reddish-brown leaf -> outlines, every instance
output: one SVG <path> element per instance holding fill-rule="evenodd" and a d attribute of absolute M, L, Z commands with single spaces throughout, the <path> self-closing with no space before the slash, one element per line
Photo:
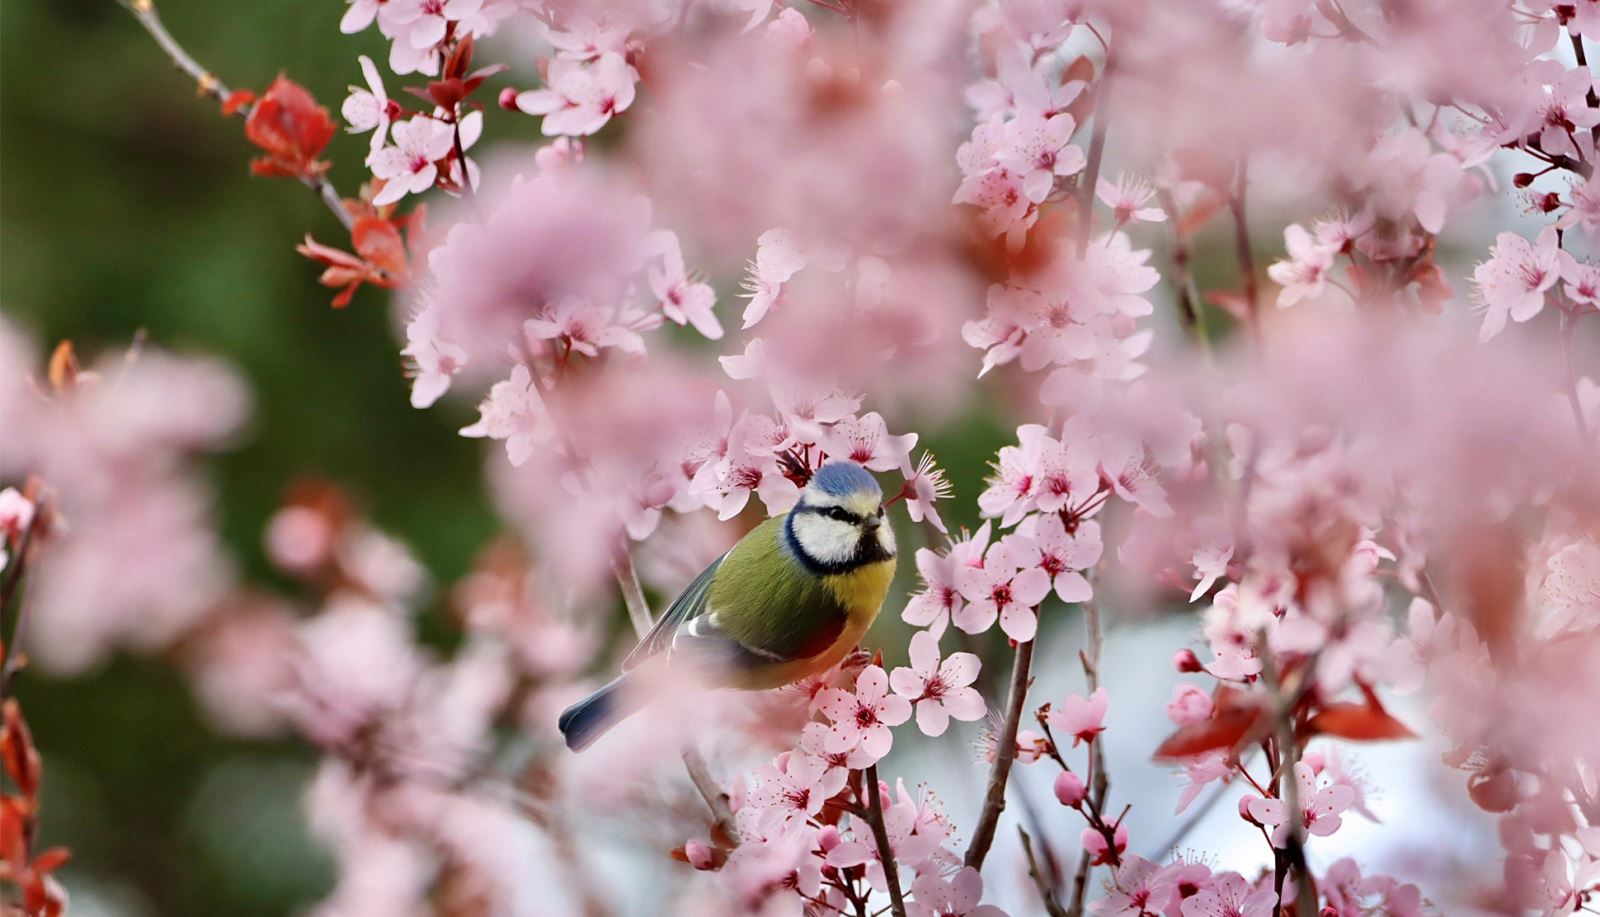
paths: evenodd
<path fill-rule="evenodd" d="M 1259 707 L 1240 707 L 1224 710 L 1218 709 L 1210 719 L 1180 728 L 1165 740 L 1157 749 L 1154 755 L 1155 759 L 1175 759 L 1188 757 L 1220 749 L 1230 749 L 1254 729 L 1260 719 L 1262 711 Z"/>
<path fill-rule="evenodd" d="M 65 847 L 58 846 L 47 849 L 36 856 L 32 864 L 32 868 L 35 873 L 42 875 L 49 874 L 63 865 L 71 859 L 71 851 Z"/>
<path fill-rule="evenodd" d="M 404 241 L 399 231 L 391 221 L 374 216 L 359 218 L 353 223 L 352 240 L 356 253 L 372 265 L 398 278 L 403 277 L 407 269 L 407 257 Z"/>
<path fill-rule="evenodd" d="M 1334 736 L 1355 741 L 1373 741 L 1415 738 L 1415 734 L 1409 728 L 1382 709 L 1350 702 L 1327 704 L 1310 720 L 1310 728 L 1317 734 Z"/>
<path fill-rule="evenodd" d="M 230 93 L 221 103 L 221 111 L 224 116 L 230 116 L 235 114 L 241 109 L 249 105 L 255 100 L 256 96 L 252 90 L 246 89 L 238 89 Z"/>
<path fill-rule="evenodd" d="M 280 74 L 252 109 L 245 125 L 246 137 L 266 154 L 252 161 L 251 169 L 257 175 L 305 178 L 320 175 L 328 166 L 317 159 L 335 133 L 336 126 L 327 112 L 306 89 Z"/>

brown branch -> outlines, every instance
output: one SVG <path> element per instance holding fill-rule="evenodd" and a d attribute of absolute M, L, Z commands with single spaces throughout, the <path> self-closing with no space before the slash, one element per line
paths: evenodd
<path fill-rule="evenodd" d="M 880 861 L 883 867 L 890 900 L 890 908 L 895 917 L 906 917 L 907 913 L 900 885 L 897 865 L 885 824 L 876 764 L 866 767 L 863 778 L 867 786 L 868 808 L 868 819 L 878 849 Z"/>
<path fill-rule="evenodd" d="M 46 500 L 42 496 L 34 501 L 34 511 L 28 526 L 19 536 L 3 581 L 0 585 L 0 612 L 13 603 L 13 599 L 18 596 L 29 560 L 36 529 L 43 524 L 49 511 Z M 8 696 L 12 679 L 25 663 L 26 658 L 21 646 L 26 637 L 29 606 L 25 592 L 17 603 L 17 610 L 10 638 L 4 641 L 4 652 L 0 659 L 0 700 Z"/>
<path fill-rule="evenodd" d="M 1000 815 L 1005 807 L 1005 794 L 1010 771 L 1016 754 L 1016 739 L 1029 685 L 1029 674 L 1035 641 L 1030 641 L 1018 645 L 1015 655 L 1007 709 L 1000 734 L 996 737 L 995 756 L 987 786 L 984 804 L 971 841 L 965 856 L 965 865 L 980 869 L 992 844 Z"/>
<path fill-rule="evenodd" d="M 1111 855 L 1116 858 L 1115 827 L 1106 830 L 1103 817 L 1109 786 L 1109 776 L 1104 757 L 1103 744 L 1097 737 L 1089 746 L 1091 776 L 1089 793 L 1087 797 L 1088 811 L 1093 814 L 1092 821 L 1099 822 Z M 1093 597 L 1084 606 L 1084 615 L 1086 646 L 1080 655 L 1090 695 L 1100 687 L 1099 669 L 1103 639 L 1098 597 Z M 1074 917 L 1083 915 L 1089 877 L 1092 867 L 1088 851 L 1084 851 L 1080 856 L 1070 914 Z"/>
<path fill-rule="evenodd" d="M 1209 363 L 1212 359 L 1212 353 L 1209 332 L 1204 319 L 1201 297 L 1191 266 L 1191 253 L 1189 236 L 1181 224 L 1176 200 L 1167 189 L 1158 189 L 1158 199 L 1167 214 L 1173 230 L 1173 246 L 1172 255 L 1176 285 L 1176 295 L 1180 321 L 1186 333 L 1198 342 Z"/>
<path fill-rule="evenodd" d="M 1271 651 L 1263 645 L 1258 655 L 1262 662 L 1262 676 L 1273 702 L 1273 732 L 1278 760 L 1274 762 L 1282 801 L 1289 827 L 1285 850 L 1274 854 L 1277 861 L 1275 884 L 1279 894 L 1279 909 L 1283 907 L 1282 888 L 1288 867 L 1294 869 L 1297 879 L 1295 902 L 1295 917 L 1316 917 L 1318 896 L 1314 877 L 1308 866 L 1305 854 L 1305 828 L 1301 814 L 1297 776 L 1294 772 L 1298 749 L 1293 720 L 1293 712 L 1299 692 L 1285 696 Z M 1302 686 L 1310 686 L 1316 657 L 1311 657 L 1300 675 Z"/>
<path fill-rule="evenodd" d="M 203 97 L 209 96 L 220 103 L 226 102 L 232 94 L 231 90 L 206 68 L 197 62 L 167 30 L 155 8 L 154 0 L 118 0 L 140 24 L 167 56 L 173 65 L 196 83 L 198 94 Z M 301 183 L 314 192 L 347 230 L 353 229 L 354 218 L 344 209 L 341 195 L 323 175 L 306 175 L 300 178 Z M 242 117 L 247 118 L 254 107 L 245 103 L 234 110 Z"/>

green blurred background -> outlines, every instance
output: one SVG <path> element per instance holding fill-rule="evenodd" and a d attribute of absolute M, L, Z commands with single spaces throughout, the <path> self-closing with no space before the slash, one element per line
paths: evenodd
<path fill-rule="evenodd" d="M 238 447 L 213 463 L 224 533 L 250 579 L 267 578 L 259 536 L 287 481 L 302 472 L 325 474 L 351 487 L 381 526 L 404 537 L 443 582 L 459 576 L 496 524 L 481 487 L 478 445 L 453 434 L 474 412 L 455 401 L 423 413 L 410 409 L 385 296 L 364 290 L 348 310 L 332 311 L 313 266 L 292 250 L 307 230 L 333 245 L 349 241 L 314 196 L 290 181 L 251 179 L 241 120 L 222 118 L 164 58 L 130 15 L 112 0 L 16 0 L 0 7 L 0 308 L 45 345 L 70 336 L 85 355 L 122 346 L 142 327 L 156 346 L 213 353 L 237 365 L 256 392 L 255 420 Z M 63 874 L 76 897 L 73 911 L 200 915 L 286 914 L 322 896 L 332 876 L 301 823 L 298 794 L 315 756 L 303 747 L 220 740 L 200 719 L 179 674 L 160 660 L 121 659 L 81 680 L 53 681 L 31 671 L 18 688 L 46 758 L 46 843 L 67 843 L 76 858 Z M 344 6 L 336 0 L 282 0 L 254 3 L 161 0 L 158 7 L 173 34 L 230 86 L 262 89 L 280 69 L 307 86 L 336 115 L 347 84 L 360 81 L 356 53 L 384 54 L 377 35 L 343 36 L 337 28 Z M 349 194 L 361 180 L 365 139 L 339 134 L 328 151 L 334 181 Z M 491 110 L 495 133 L 532 135 L 529 121 Z"/>

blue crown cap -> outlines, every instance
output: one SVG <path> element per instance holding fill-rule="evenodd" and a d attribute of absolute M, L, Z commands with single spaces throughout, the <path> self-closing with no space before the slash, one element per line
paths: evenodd
<path fill-rule="evenodd" d="M 882 491 L 876 479 L 862 466 L 854 462 L 841 460 L 833 460 L 825 463 L 816 471 L 811 482 L 821 491 L 831 496 L 840 497 L 862 493 L 872 493 L 881 497 Z"/>

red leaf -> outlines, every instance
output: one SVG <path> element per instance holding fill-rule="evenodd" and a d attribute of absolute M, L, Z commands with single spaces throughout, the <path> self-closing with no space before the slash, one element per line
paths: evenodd
<path fill-rule="evenodd" d="M 334 134 L 336 127 L 325 108 L 319 106 L 307 90 L 280 74 L 252 109 L 245 126 L 246 137 L 267 154 L 252 161 L 252 171 L 259 175 L 304 178 L 320 175 L 328 166 L 316 160 Z"/>
<path fill-rule="evenodd" d="M 224 116 L 230 116 L 236 113 L 241 109 L 249 105 L 255 100 L 256 96 L 252 90 L 246 89 L 239 89 L 230 93 L 221 104 L 221 111 Z"/>
<path fill-rule="evenodd" d="M 33 861 L 32 868 L 35 872 L 42 875 L 50 873 L 62 866 L 70 859 L 72 853 L 65 847 L 56 846 L 48 849 L 40 853 Z"/>
<path fill-rule="evenodd" d="M 1218 711 L 1208 720 L 1182 727 L 1166 739 L 1157 749 L 1154 755 L 1155 759 L 1175 759 L 1189 757 L 1215 750 L 1232 748 L 1254 728 L 1261 716 L 1260 708 L 1236 708 L 1228 711 Z"/>
<path fill-rule="evenodd" d="M 356 253 L 372 265 L 398 278 L 403 276 L 407 269 L 407 258 L 404 242 L 399 231 L 392 222 L 375 216 L 357 218 L 352 227 L 352 241 Z"/>
<path fill-rule="evenodd" d="M 1355 741 L 1373 741 L 1416 738 L 1415 733 L 1387 712 L 1369 687 L 1361 685 L 1365 698 L 1365 703 L 1339 702 L 1324 705 L 1308 722 L 1313 734 L 1323 734 Z"/>

